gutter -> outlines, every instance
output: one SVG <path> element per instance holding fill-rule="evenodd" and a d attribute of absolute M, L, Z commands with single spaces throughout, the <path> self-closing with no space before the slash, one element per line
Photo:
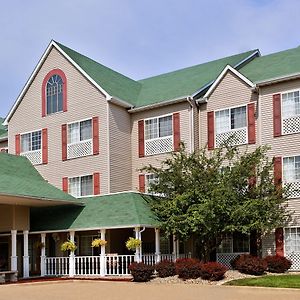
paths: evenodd
<path fill-rule="evenodd" d="M 189 117 L 190 123 L 190 148 L 191 152 L 194 152 L 194 144 L 195 146 L 194 139 L 194 106 L 192 101 L 192 97 L 188 97 L 187 100 L 189 103 L 191 107 L 190 111 L 190 119 Z"/>
<path fill-rule="evenodd" d="M 300 73 L 298 72 L 299 73 L 294 73 L 289 75 L 285 75 L 268 79 L 267 80 L 259 81 L 258 81 L 255 83 L 257 87 L 265 85 L 268 85 L 284 81 L 293 80 L 291 79 L 296 79 L 300 78 Z"/>
<path fill-rule="evenodd" d="M 114 97 L 109 97 L 108 96 L 107 101 L 115 104 L 128 109 L 129 107 L 129 109 L 133 109 L 134 106 L 131 104 L 123 100 L 113 96 Z"/>
<path fill-rule="evenodd" d="M 169 104 L 174 104 L 187 101 L 187 99 L 191 96 L 184 96 L 182 97 L 173 99 L 161 102 L 148 105 L 140 107 L 134 108 L 130 108 L 132 109 L 128 110 L 129 113 L 133 113 L 142 111 L 147 110 L 164 106 L 171 105 Z"/>

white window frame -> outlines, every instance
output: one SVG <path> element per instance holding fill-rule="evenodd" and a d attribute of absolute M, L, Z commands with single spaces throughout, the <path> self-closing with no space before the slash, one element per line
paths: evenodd
<path fill-rule="evenodd" d="M 229 127 L 231 128 L 231 110 L 233 109 L 245 107 L 246 109 L 246 126 L 235 129 L 230 129 L 229 131 L 226 131 L 219 133 L 218 134 L 230 132 L 234 133 L 234 132 L 245 128 L 246 130 L 246 143 L 240 144 L 234 144 L 237 145 L 244 145 L 249 143 L 248 134 L 248 103 L 245 104 L 236 106 L 234 106 L 228 107 L 216 110 L 214 110 L 214 143 L 216 146 L 216 134 L 217 136 L 216 127 L 216 113 L 219 112 L 227 110 L 229 110 L 229 115 L 228 122 L 230 126 Z"/>
<path fill-rule="evenodd" d="M 291 158 L 300 157 L 300 154 L 296 154 L 296 155 L 283 156 L 282 159 L 282 171 L 281 169 L 282 175 L 282 179 L 283 187 L 286 183 L 287 184 L 299 183 L 300 186 L 300 178 L 299 180 L 295 180 L 291 181 L 286 180 L 285 176 L 284 167 L 284 159 L 287 158 Z M 292 199 L 300 198 L 300 196 L 295 196 L 291 195 L 287 198 Z M 295 165 L 294 166 L 295 168 Z"/>
<path fill-rule="evenodd" d="M 149 178 L 150 176 L 154 176 L 154 174 L 152 173 L 146 173 L 145 176 L 145 193 L 146 193 L 150 194 L 149 187 L 150 189 L 150 183 Z M 153 180 L 155 180 L 154 178 Z M 154 193 L 150 193 L 152 194 Z"/>
<path fill-rule="evenodd" d="M 68 193 L 74 197 L 77 198 L 86 198 L 94 196 L 94 175 L 92 174 L 83 174 L 78 176 L 68 177 Z M 88 177 L 86 176 L 91 176 L 92 178 L 92 194 L 83 196 L 81 196 L 82 191 L 81 180 L 82 177 Z M 70 192 L 70 180 L 73 179 L 79 179 L 79 185 L 80 195 L 72 195 Z"/>
<path fill-rule="evenodd" d="M 283 125 L 284 120 L 291 118 L 299 117 L 300 119 L 300 114 L 296 114 L 292 116 L 285 118 L 282 116 L 284 115 L 283 110 L 283 95 L 286 94 L 295 92 L 299 92 L 299 98 L 300 96 L 300 89 L 293 89 L 289 90 L 285 90 L 285 91 L 280 93 L 280 100 L 281 118 L 281 134 L 284 135 L 288 135 L 292 134 L 299 133 L 300 131 L 296 131 L 285 133 L 283 131 Z"/>
<path fill-rule="evenodd" d="M 93 155 L 93 118 L 89 117 L 91 118 L 87 118 L 79 120 L 72 122 L 67 123 L 67 159 L 71 159 L 88 156 Z M 87 121 L 91 121 L 91 138 L 82 140 L 80 140 L 80 123 L 84 122 Z M 84 148 L 84 146 L 88 143 L 92 144 L 91 145 L 90 149 L 85 154 L 83 150 L 81 154 L 81 155 L 70 156 L 69 153 L 69 148 L 72 147 L 80 147 Z M 74 142 L 69 142 L 70 136 L 69 130 L 69 126 L 73 125 L 74 124 L 78 124 L 78 131 L 79 140 Z"/>
<path fill-rule="evenodd" d="M 300 236 L 298 240 L 298 238 L 296 238 L 296 241 L 299 242 L 299 251 L 291 251 L 287 252 L 287 244 L 286 240 L 287 236 L 286 231 L 292 229 L 296 229 L 296 237 L 297 235 L 298 230 L 300 234 L 300 226 L 289 226 L 284 228 L 284 255 L 287 255 L 293 253 L 300 253 Z"/>
<path fill-rule="evenodd" d="M 171 152 L 174 150 L 173 141 L 174 132 L 173 123 L 173 113 L 169 113 L 167 114 L 161 115 L 144 119 L 144 148 L 146 153 L 146 143 L 150 141 L 160 141 L 172 138 L 172 150 L 168 151 L 158 151 L 152 154 L 146 154 L 145 152 L 145 156 L 149 156 L 154 155 Z M 158 136 L 159 134 L 159 119 L 163 118 L 165 117 L 171 117 L 171 129 L 172 133 L 170 135 L 161 137 L 151 138 L 146 139 L 146 121 L 153 120 L 157 119 L 157 126 Z"/>
<path fill-rule="evenodd" d="M 43 142 L 42 129 L 36 129 L 38 130 L 29 131 L 21 133 L 20 134 L 20 155 L 23 156 L 27 157 L 31 162 L 33 165 L 37 165 L 42 164 L 42 156 Z M 30 142 L 31 150 L 32 148 L 32 133 L 35 133 L 40 131 L 41 137 L 40 149 L 35 150 L 23 151 L 22 150 L 22 136 L 29 134 L 31 134 Z M 35 163 L 32 158 L 33 156 L 34 155 L 40 156 L 40 160 Z"/>

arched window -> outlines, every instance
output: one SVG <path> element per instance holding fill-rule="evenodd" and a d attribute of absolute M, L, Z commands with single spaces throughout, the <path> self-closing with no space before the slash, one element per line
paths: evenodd
<path fill-rule="evenodd" d="M 66 89 L 66 76 L 60 69 L 56 69 L 49 72 L 44 79 L 42 89 L 42 115 L 44 116 L 58 112 L 65 111 L 67 110 L 66 95 L 67 90 Z"/>

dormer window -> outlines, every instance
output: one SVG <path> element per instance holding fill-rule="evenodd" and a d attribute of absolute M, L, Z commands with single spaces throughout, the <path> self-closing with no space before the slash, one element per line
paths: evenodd
<path fill-rule="evenodd" d="M 66 86 L 67 82 L 65 74 L 59 69 L 54 69 L 48 73 L 44 79 L 42 87 L 42 116 L 44 117 L 48 115 L 64 111 L 67 111 L 67 90 Z"/>

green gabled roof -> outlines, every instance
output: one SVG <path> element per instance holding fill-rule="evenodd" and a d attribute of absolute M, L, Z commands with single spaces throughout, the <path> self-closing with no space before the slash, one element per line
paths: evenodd
<path fill-rule="evenodd" d="M 0 139 L 5 138 L 7 138 L 8 135 L 7 128 L 1 124 L 4 122 L 4 118 L 0 117 Z"/>
<path fill-rule="evenodd" d="M 148 203 L 148 197 L 142 194 L 133 192 L 126 192 L 122 193 L 79 199 L 86 205 L 82 207 L 66 206 L 62 207 L 40 208 L 31 208 L 31 231 L 63 230 L 72 229 L 112 228 L 137 226 L 139 225 L 158 226 L 159 223 L 151 209 Z"/>
<path fill-rule="evenodd" d="M 254 60 L 248 64 L 242 67 L 239 71 L 250 80 L 255 83 L 267 80 L 290 75 L 300 72 L 300 47 L 291 49 L 259 57 Z"/>
<path fill-rule="evenodd" d="M 71 196 L 63 192 L 50 184 L 45 180 L 43 178 L 34 167 L 27 158 L 21 156 L 17 156 L 5 153 L 0 153 L 0 194 L 10 196 L 17 196 L 49 200 L 62 201 L 70 201 L 70 203 L 79 202 L 78 200 Z"/>
<path fill-rule="evenodd" d="M 252 50 L 250 51 L 235 55 L 212 61 L 194 66 L 168 73 L 145 79 L 138 81 L 143 85 L 137 101 L 136 106 L 139 107 L 168 100 L 176 99 L 181 97 L 190 96 L 216 79 L 225 67 L 227 65 L 234 67 L 259 50 Z"/>
<path fill-rule="evenodd" d="M 55 42 L 65 53 L 87 73 L 94 81 L 110 95 L 131 103 L 131 99 L 136 99 L 141 87 L 139 83 L 109 68 L 79 53 L 57 42 Z"/>
<path fill-rule="evenodd" d="M 136 81 L 108 68 L 97 62 L 55 41 L 55 43 L 76 63 L 102 88 L 110 95 L 126 101 L 136 107 L 146 106 L 152 104 L 184 97 L 191 95 L 216 79 L 226 65 L 230 65 L 234 67 L 258 51 L 254 50 L 216 60 L 161 75 Z"/>

